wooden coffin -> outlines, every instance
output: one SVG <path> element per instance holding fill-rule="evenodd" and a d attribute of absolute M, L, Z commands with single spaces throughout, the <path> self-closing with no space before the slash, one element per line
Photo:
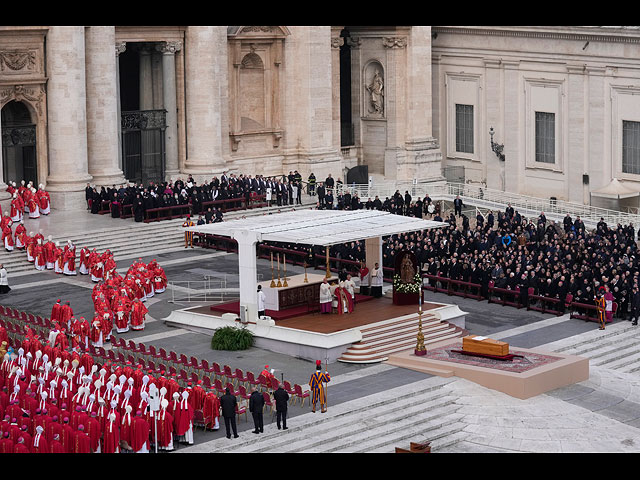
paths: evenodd
<path fill-rule="evenodd" d="M 462 339 L 463 350 L 468 352 L 500 356 L 509 355 L 509 345 L 510 344 L 485 337 L 470 335 Z"/>

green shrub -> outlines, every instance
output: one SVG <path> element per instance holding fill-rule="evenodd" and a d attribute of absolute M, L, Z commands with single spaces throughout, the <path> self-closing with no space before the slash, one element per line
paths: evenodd
<path fill-rule="evenodd" d="M 228 326 L 217 329 L 212 337 L 211 348 L 215 350 L 244 350 L 253 346 L 254 338 L 252 332 L 245 328 L 240 328 Z"/>

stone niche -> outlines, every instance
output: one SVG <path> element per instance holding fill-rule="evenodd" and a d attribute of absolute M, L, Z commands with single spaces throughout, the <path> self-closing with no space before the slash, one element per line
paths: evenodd
<path fill-rule="evenodd" d="M 283 133 L 280 120 L 282 91 L 283 43 L 290 32 L 286 27 L 274 26 L 239 26 L 228 28 L 229 74 L 229 131 L 231 155 L 237 159 L 276 154 L 280 154 L 280 143 Z"/>

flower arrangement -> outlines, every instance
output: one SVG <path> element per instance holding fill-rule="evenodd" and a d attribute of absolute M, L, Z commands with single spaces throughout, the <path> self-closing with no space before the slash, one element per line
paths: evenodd
<path fill-rule="evenodd" d="M 395 274 L 393 278 L 393 287 L 395 292 L 402 293 L 408 293 L 419 294 L 421 290 L 422 286 L 422 278 L 420 274 L 416 273 L 413 278 L 413 282 L 409 283 L 404 283 L 402 282 L 399 274 Z"/>

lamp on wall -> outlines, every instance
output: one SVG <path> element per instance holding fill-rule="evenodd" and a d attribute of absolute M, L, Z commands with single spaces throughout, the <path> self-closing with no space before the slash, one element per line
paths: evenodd
<path fill-rule="evenodd" d="M 489 134 L 490 132 L 491 142 L 491 146 L 492 150 L 501 161 L 505 161 L 505 156 L 503 152 L 504 146 L 504 144 L 498 144 L 494 142 L 493 137 L 495 132 L 493 128 L 494 127 L 490 127 Z"/>

